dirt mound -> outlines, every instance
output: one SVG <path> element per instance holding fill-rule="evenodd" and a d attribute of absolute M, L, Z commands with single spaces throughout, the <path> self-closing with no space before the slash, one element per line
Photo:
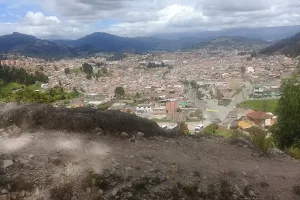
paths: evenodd
<path fill-rule="evenodd" d="M 89 131 L 97 129 L 101 129 L 106 133 L 118 133 L 123 132 L 132 133 L 143 132 L 147 136 L 173 136 L 177 134 L 174 132 L 166 132 L 154 122 L 150 120 L 138 117 L 135 115 L 125 113 L 117 111 L 100 111 L 96 109 L 88 108 L 55 108 L 46 104 L 6 104 L 1 106 L 0 111 L 0 126 L 3 128 L 14 124 L 23 129 L 33 129 L 39 127 L 52 130 L 66 130 L 78 132 Z"/>
<path fill-rule="evenodd" d="M 161 137 L 139 138 L 135 142 L 117 139 L 111 135 L 96 137 L 92 134 L 69 133 L 58 131 L 39 131 L 35 132 L 25 132 L 17 138 L 0 138 L 0 199 L 37 200 L 81 200 L 116 199 L 139 200 L 181 199 L 192 200 L 198 199 L 211 200 L 299 200 L 299 162 L 288 157 L 266 157 L 258 155 L 256 151 L 244 145 L 230 145 L 226 139 L 218 137 L 207 137 L 197 138 L 187 137 L 169 138 Z"/>

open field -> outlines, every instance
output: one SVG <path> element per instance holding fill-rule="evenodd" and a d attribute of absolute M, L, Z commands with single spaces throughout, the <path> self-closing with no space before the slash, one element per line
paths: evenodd
<path fill-rule="evenodd" d="M 278 105 L 278 100 L 271 99 L 269 100 L 250 100 L 243 102 L 238 105 L 238 107 L 250 109 L 252 109 L 256 111 L 260 111 L 269 112 L 275 113 Z"/>

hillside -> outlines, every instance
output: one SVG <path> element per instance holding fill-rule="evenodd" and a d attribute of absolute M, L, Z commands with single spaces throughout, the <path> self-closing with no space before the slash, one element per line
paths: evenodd
<path fill-rule="evenodd" d="M 253 50 L 260 49 L 264 47 L 269 43 L 265 41 L 260 39 L 242 37 L 234 36 L 229 36 L 227 37 L 221 37 L 213 39 L 209 41 L 201 42 L 188 48 L 189 49 L 195 49 L 193 50 L 201 49 L 220 50 L 244 50 L 248 51 Z"/>
<path fill-rule="evenodd" d="M 259 53 L 268 55 L 275 54 L 283 54 L 289 57 L 296 57 L 300 55 L 300 32 L 295 35 L 291 37 L 284 39 L 269 46 L 262 50 L 260 51 L 262 52 Z"/>
<path fill-rule="evenodd" d="M 18 53 L 22 55 L 40 58 L 54 58 L 58 59 L 66 57 L 72 57 L 80 55 L 83 53 L 93 51 L 93 48 L 85 45 L 84 47 L 79 46 L 75 47 L 64 45 L 46 40 L 42 40 L 38 39 L 33 36 L 23 34 L 19 33 L 15 33 L 8 35 L 0 36 L 0 52 L 9 53 L 7 52 L 14 53 Z"/>
<path fill-rule="evenodd" d="M 157 125 L 141 118 L 142 127 L 135 121 L 125 127 L 123 121 L 127 119 L 139 120 L 139 118 L 128 114 L 116 114 L 117 120 L 104 112 L 95 112 L 91 109 L 58 109 L 53 114 L 48 106 L 38 105 L 25 106 L 12 104 L 0 106 L 1 121 L 11 123 L 10 119 L 22 127 L 1 123 L 0 138 L 0 199 L 61 200 L 76 200 L 83 199 L 88 200 L 109 199 L 147 200 L 180 199 L 193 200 L 197 199 L 210 200 L 272 200 L 299 199 L 298 191 L 300 174 L 299 169 L 300 165 L 299 161 L 294 160 L 281 152 L 275 151 L 268 157 L 263 156 L 251 143 L 240 138 L 230 140 L 215 136 L 166 138 L 158 135 Z M 94 115 L 103 122 L 95 129 L 86 130 L 83 125 L 93 123 Z M 73 130 L 64 128 L 62 121 L 77 126 L 72 126 Z M 137 132 L 136 128 L 143 129 L 146 133 Z M 14 119 L 16 112 L 21 117 Z M 54 126 L 60 121 L 60 127 Z M 45 124 L 52 125 L 52 129 Z M 26 121 L 21 119 L 27 117 Z"/>

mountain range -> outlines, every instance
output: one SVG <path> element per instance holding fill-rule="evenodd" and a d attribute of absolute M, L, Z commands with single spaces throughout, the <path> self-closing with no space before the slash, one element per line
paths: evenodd
<path fill-rule="evenodd" d="M 32 36 L 19 33 L 15 33 L 8 35 L 0 36 L 0 52 L 5 52 L 18 53 L 27 56 L 43 58 L 54 58 L 59 59 L 67 57 L 85 56 L 91 54 L 99 52 L 119 53 L 126 52 L 135 52 L 140 53 L 158 51 L 194 50 L 203 48 L 216 49 L 223 47 L 234 49 L 239 47 L 251 49 L 260 49 L 269 44 L 269 43 L 259 37 L 257 38 L 241 36 L 241 32 L 236 31 L 237 36 L 224 36 L 214 37 L 218 34 L 212 34 L 205 37 L 200 34 L 194 37 L 187 37 L 176 38 L 146 37 L 137 37 L 133 38 L 116 36 L 106 33 L 97 32 L 83 37 L 76 40 L 43 40 Z M 295 31 L 298 27 L 300 31 L 300 27 L 296 26 L 292 28 L 290 27 L 289 31 Z M 269 33 L 270 28 L 266 28 L 266 33 Z M 222 30 L 214 33 L 222 34 Z M 234 30 L 229 31 L 234 34 Z M 186 36 L 190 35 L 182 35 Z"/>
<path fill-rule="evenodd" d="M 289 57 L 295 57 L 300 56 L 300 32 L 293 36 L 279 41 L 261 50 L 260 53 L 263 54 L 269 55 L 276 54 L 283 54 Z"/>

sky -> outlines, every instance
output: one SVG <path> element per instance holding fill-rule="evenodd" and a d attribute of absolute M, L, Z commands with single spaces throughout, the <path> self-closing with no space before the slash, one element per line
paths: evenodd
<path fill-rule="evenodd" d="M 300 25 L 300 0 L 0 0 L 0 35 L 9 34 L 13 32 L 18 32 L 33 35 L 40 38 L 51 39 L 76 39 L 88 34 L 95 32 L 105 32 L 121 36 L 131 37 L 140 36 L 147 36 L 155 34 L 181 32 L 196 32 L 241 27 L 264 27 L 279 26 Z"/>

